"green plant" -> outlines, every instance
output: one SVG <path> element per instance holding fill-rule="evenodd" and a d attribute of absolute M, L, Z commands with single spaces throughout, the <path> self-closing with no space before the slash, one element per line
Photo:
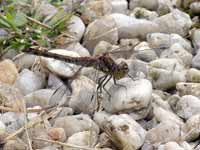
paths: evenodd
<path fill-rule="evenodd" d="M 62 8 L 58 8 L 56 13 L 49 19 L 45 22 L 42 22 L 34 18 L 38 18 L 36 17 L 37 9 L 28 9 L 32 11 L 30 11 L 18 9 L 21 5 L 32 6 L 27 2 L 30 0 L 26 0 L 20 1 L 20 4 L 15 0 L 10 0 L 7 5 L 3 8 L 3 13 L 0 14 L 0 28 L 6 31 L 7 31 L 8 35 L 5 38 L 1 39 L 0 37 L 1 53 L 0 51 L 1 54 L 11 49 L 16 49 L 14 50 L 20 51 L 26 48 L 28 48 L 32 46 L 51 47 L 52 47 L 51 41 L 51 37 L 52 38 L 60 34 L 65 29 L 67 25 L 67 21 L 70 19 L 73 14 L 74 13 L 66 13 Z"/>

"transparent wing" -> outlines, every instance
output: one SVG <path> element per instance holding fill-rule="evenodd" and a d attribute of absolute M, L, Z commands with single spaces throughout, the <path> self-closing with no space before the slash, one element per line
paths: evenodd
<path fill-rule="evenodd" d="M 66 103 L 68 98 L 71 94 L 70 88 L 66 85 L 68 85 L 68 81 L 63 81 L 54 75 L 52 74 L 49 75 L 48 84 L 49 88 L 53 89 L 54 91 L 49 101 L 49 104 L 52 105 L 56 105 L 60 106 L 65 104 Z"/>

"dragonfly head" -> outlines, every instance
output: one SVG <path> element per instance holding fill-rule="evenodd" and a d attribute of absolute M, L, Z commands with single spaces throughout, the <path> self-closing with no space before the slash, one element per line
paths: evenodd
<path fill-rule="evenodd" d="M 116 79 L 119 79 L 124 77 L 129 71 L 129 70 L 128 66 L 126 62 L 123 61 L 118 64 L 118 68 L 115 73 L 115 75 L 114 75 Z"/>

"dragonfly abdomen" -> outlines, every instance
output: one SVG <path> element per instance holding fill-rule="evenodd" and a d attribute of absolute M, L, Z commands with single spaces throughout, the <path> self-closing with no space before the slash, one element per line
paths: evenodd
<path fill-rule="evenodd" d="M 96 65 L 98 62 L 96 58 L 92 57 L 73 57 L 59 54 L 50 52 L 48 51 L 44 51 L 36 49 L 31 49 L 27 50 L 23 50 L 23 52 L 24 52 L 35 55 L 40 56 L 51 58 L 53 58 L 59 60 L 64 61 L 68 63 L 72 63 L 78 65 L 86 67 L 92 67 L 96 66 Z"/>

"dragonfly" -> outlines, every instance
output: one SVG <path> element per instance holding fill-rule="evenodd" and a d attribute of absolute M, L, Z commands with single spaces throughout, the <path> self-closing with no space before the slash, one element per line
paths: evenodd
<path fill-rule="evenodd" d="M 125 61 L 121 61 L 119 64 L 115 62 L 113 58 L 109 55 L 109 52 L 105 53 L 95 56 L 77 57 L 73 57 L 57 54 L 44 49 L 36 48 L 30 48 L 28 49 L 24 49 L 22 52 L 39 56 L 47 57 L 48 58 L 52 58 L 70 63 L 71 63 L 82 66 L 83 67 L 91 67 L 95 68 L 95 69 L 103 72 L 104 74 L 103 76 L 98 79 L 97 93 L 102 93 L 102 88 L 109 96 L 110 97 L 111 96 L 109 92 L 107 91 L 105 87 L 108 82 L 112 79 L 113 79 L 115 85 L 124 86 L 116 83 L 116 81 L 126 76 L 127 75 L 132 78 L 131 75 L 128 74 L 129 70 L 128 65 Z"/>

